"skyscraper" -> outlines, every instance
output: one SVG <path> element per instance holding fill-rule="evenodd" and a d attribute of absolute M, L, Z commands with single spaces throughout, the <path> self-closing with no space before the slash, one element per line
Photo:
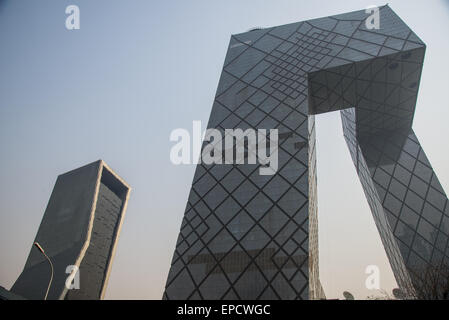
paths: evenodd
<path fill-rule="evenodd" d="M 376 10 L 363 10 L 275 27 L 254 30 L 231 37 L 208 126 L 225 134 L 225 129 L 277 129 L 279 133 L 279 167 L 273 175 L 260 175 L 256 164 L 201 164 L 197 166 L 165 289 L 164 299 L 316 299 L 324 296 L 319 279 L 318 254 L 318 221 L 316 183 L 315 114 L 341 110 L 344 134 L 398 284 L 408 297 L 415 296 L 426 282 L 426 267 L 449 265 L 448 237 L 449 233 L 449 210 L 446 196 L 412 129 L 412 124 L 426 46 L 388 6 L 378 8 L 379 18 L 376 26 Z"/>
<path fill-rule="evenodd" d="M 54 270 L 53 278 L 48 294 L 48 299 L 103 299 L 112 263 L 130 192 L 130 187 L 101 160 L 63 174 L 58 177 L 35 240 L 41 247 L 52 263 Z M 12 287 L 11 291 L 28 299 L 44 299 L 51 278 L 51 267 L 43 254 L 36 247 L 32 246 L 23 271 Z M 73 288 L 69 290 L 71 282 L 67 280 L 71 272 L 76 272 L 76 268 L 80 269 L 75 279 L 79 279 L 79 288 Z"/>

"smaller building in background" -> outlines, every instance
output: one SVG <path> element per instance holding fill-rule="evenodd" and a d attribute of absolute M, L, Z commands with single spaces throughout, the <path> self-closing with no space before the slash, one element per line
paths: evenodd
<path fill-rule="evenodd" d="M 48 299 L 100 299 L 104 297 L 110 271 L 130 192 L 128 184 L 109 168 L 101 159 L 92 163 L 59 176 L 57 180 L 35 239 L 45 253 L 41 252 L 37 246 L 33 245 L 23 270 L 10 291 L 27 299 L 44 299 L 48 288 Z M 51 262 L 54 270 L 50 288 L 51 267 L 46 255 Z M 75 281 L 67 280 L 71 274 Z"/>
<path fill-rule="evenodd" d="M 13 293 L 1 286 L 0 287 L 0 301 L 13 300 L 27 300 L 22 297 Z"/>

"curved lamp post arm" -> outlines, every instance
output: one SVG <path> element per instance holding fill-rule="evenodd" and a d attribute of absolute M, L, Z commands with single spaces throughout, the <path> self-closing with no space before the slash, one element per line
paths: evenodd
<path fill-rule="evenodd" d="M 47 289 L 44 299 L 45 300 L 47 300 L 47 297 L 52 283 L 54 270 L 53 265 L 50 259 L 46 254 L 44 250 L 40 245 L 38 242 L 34 242 L 34 244 L 41 253 L 42 253 L 49 263 L 51 268 L 51 275 L 49 283 Z"/>

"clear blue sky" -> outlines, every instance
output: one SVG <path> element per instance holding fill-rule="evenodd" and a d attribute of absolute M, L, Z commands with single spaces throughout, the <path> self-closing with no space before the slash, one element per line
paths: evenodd
<path fill-rule="evenodd" d="M 169 133 L 176 128 L 191 128 L 193 119 L 207 122 L 230 36 L 256 26 L 273 26 L 361 9 L 373 4 L 383 6 L 384 2 L 319 0 L 312 1 L 286 0 L 169 1 L 45 0 L 0 0 L 0 270 L 0 285 L 9 288 L 21 271 L 43 214 L 57 175 L 101 158 L 125 179 L 133 188 L 107 292 L 106 298 L 161 298 L 195 166 L 173 166 L 169 159 Z M 381 269 L 381 286 L 389 290 L 395 285 L 360 185 L 342 137 L 338 113 L 317 116 L 318 140 L 319 207 L 321 272 L 324 289 L 329 297 L 341 296 L 342 290 L 350 290 L 359 298 L 372 293 L 363 288 L 366 264 L 378 264 Z M 449 109 L 447 99 L 449 3 L 443 0 L 419 1 L 396 0 L 388 3 L 428 46 L 415 119 L 414 128 L 445 189 L 449 190 L 449 152 L 447 146 Z M 79 5 L 81 13 L 81 30 L 69 31 L 65 28 L 65 7 L 71 4 Z"/>

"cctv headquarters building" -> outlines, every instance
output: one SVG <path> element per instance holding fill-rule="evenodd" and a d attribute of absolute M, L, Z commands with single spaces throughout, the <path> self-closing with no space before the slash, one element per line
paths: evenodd
<path fill-rule="evenodd" d="M 316 145 L 315 140 L 315 115 L 333 111 L 340 111 L 345 139 L 398 285 L 407 297 L 415 297 L 427 282 L 428 268 L 449 265 L 449 212 L 447 197 L 412 127 L 426 45 L 387 5 L 379 8 L 379 28 L 371 28 L 367 21 L 370 14 L 363 10 L 274 27 L 252 30 L 231 37 L 207 128 L 219 129 L 224 135 L 225 129 L 278 129 L 278 169 L 273 175 L 261 175 L 257 164 L 198 164 L 194 176 L 164 293 L 164 299 L 321 299 L 324 294 L 319 278 Z"/>

